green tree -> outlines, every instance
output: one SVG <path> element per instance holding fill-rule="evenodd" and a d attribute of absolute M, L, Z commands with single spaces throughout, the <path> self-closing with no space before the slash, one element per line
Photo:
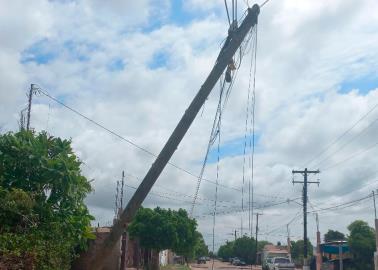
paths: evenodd
<path fill-rule="evenodd" d="M 220 246 L 218 250 L 218 257 L 222 258 L 222 260 L 227 261 L 231 258 L 237 257 L 243 260 L 248 264 L 255 263 L 255 239 L 245 236 L 241 237 L 243 238 L 239 238 L 234 241 L 227 241 L 226 244 Z M 267 241 L 258 241 L 257 247 L 258 251 L 262 251 L 265 245 L 271 243 Z"/>
<path fill-rule="evenodd" d="M 202 235 L 200 232 L 196 232 L 197 235 L 196 236 L 197 241 L 194 250 L 194 258 L 202 257 L 205 256 L 209 256 L 209 253 L 208 246 L 206 245 Z"/>
<path fill-rule="evenodd" d="M 195 220 L 188 217 L 188 215 L 186 211 L 182 209 L 176 211 L 168 209 L 168 210 L 157 207 L 154 210 L 146 208 L 140 208 L 135 217 L 128 227 L 128 230 L 132 238 L 138 238 L 142 247 L 153 250 L 155 254 L 164 249 L 170 249 L 186 258 L 193 258 L 195 255 L 195 249 L 198 242 L 200 234 L 196 230 L 197 224 Z M 153 269 L 158 269 L 158 262 L 155 257 L 152 261 L 147 262 L 148 268 Z"/>
<path fill-rule="evenodd" d="M 248 236 L 243 236 L 243 237 L 236 239 L 233 246 L 234 250 L 234 256 L 244 260 L 247 264 L 250 264 L 255 262 L 255 250 L 256 252 L 255 246 L 256 242 L 254 238 L 246 237 Z"/>
<path fill-rule="evenodd" d="M 293 260 L 299 263 L 302 263 L 303 261 L 304 255 L 303 250 L 304 246 L 304 242 L 303 240 L 300 240 L 296 241 L 291 241 L 291 255 Z M 307 248 L 308 252 L 308 257 L 311 257 L 313 254 L 313 247 L 309 239 L 308 240 L 308 244 Z"/>
<path fill-rule="evenodd" d="M 85 249 L 88 238 L 93 238 L 89 226 L 92 219 L 84 202 L 85 197 L 91 190 L 90 184 L 85 177 L 81 175 L 80 167 L 81 163 L 75 155 L 71 147 L 71 141 L 49 136 L 44 132 L 38 134 L 28 131 L 21 131 L 17 133 L 8 133 L 0 136 L 0 255 L 2 259 L 13 258 L 22 262 L 22 257 L 30 262 L 38 269 L 69 269 L 72 260 L 78 251 Z"/>
<path fill-rule="evenodd" d="M 360 220 L 356 220 L 347 227 L 350 232 L 348 240 L 349 247 L 354 259 L 356 269 L 361 270 L 366 270 L 373 269 L 373 256 L 375 249 L 375 233 L 374 229 L 369 226 L 365 221 Z"/>
<path fill-rule="evenodd" d="M 228 261 L 230 259 L 228 258 L 234 257 L 234 250 L 233 245 L 234 247 L 234 241 L 230 241 L 232 242 L 226 242 L 226 244 L 220 246 L 218 252 L 217 251 L 218 256 L 224 260 L 224 261 Z"/>
<path fill-rule="evenodd" d="M 273 244 L 268 241 L 262 240 L 263 241 L 258 241 L 258 251 L 262 251 L 264 249 L 265 245 L 271 244 Z"/>
<path fill-rule="evenodd" d="M 328 242 L 340 240 L 346 240 L 346 238 L 344 234 L 338 231 L 331 230 L 327 230 L 329 231 L 324 235 L 324 242 Z"/>

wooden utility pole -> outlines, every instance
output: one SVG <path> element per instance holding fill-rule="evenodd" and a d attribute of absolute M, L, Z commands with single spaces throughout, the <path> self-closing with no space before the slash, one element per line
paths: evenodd
<path fill-rule="evenodd" d="M 287 224 L 287 248 L 289 256 L 290 262 L 292 258 L 291 253 L 291 246 L 290 235 L 289 224 Z"/>
<path fill-rule="evenodd" d="M 28 96 L 28 104 L 27 119 L 27 123 L 26 130 L 29 131 L 30 127 L 31 108 L 32 104 L 32 98 L 34 91 L 34 84 L 31 84 Z"/>
<path fill-rule="evenodd" d="M 126 270 L 126 263 L 127 245 L 127 229 L 125 224 L 124 232 L 123 230 L 121 241 L 121 255 L 120 266 L 120 270 Z M 121 211 L 123 211 L 123 204 L 124 188 L 124 184 L 125 174 L 123 170 L 122 172 L 121 188 L 120 207 Z"/>
<path fill-rule="evenodd" d="M 221 50 L 216 62 L 209 75 L 189 106 L 166 143 L 132 197 L 117 222 L 113 227 L 110 234 L 104 242 L 95 252 L 95 256 L 90 264 L 90 268 L 95 270 L 102 269 L 104 261 L 108 256 L 121 236 L 123 231 L 124 225 L 129 223 L 133 218 L 154 184 L 177 148 L 194 120 L 200 109 L 208 97 L 210 93 L 237 51 L 246 36 L 257 23 L 260 8 L 256 3 L 253 7 L 248 9 L 248 13 L 239 28 L 229 31 L 229 34 Z"/>
<path fill-rule="evenodd" d="M 378 270 L 378 222 L 377 215 L 376 204 L 375 195 L 375 191 L 372 192 L 373 196 L 374 210 L 375 218 L 375 222 L 376 240 L 376 251 L 374 253 L 374 262 L 375 270 Z"/>
<path fill-rule="evenodd" d="M 321 250 L 320 249 L 321 240 L 319 226 L 319 222 L 318 213 L 316 213 L 317 232 L 317 244 L 316 265 L 316 270 L 321 270 L 322 258 Z"/>
<path fill-rule="evenodd" d="M 255 240 L 255 265 L 257 261 L 257 255 L 258 251 L 257 253 L 258 245 L 258 232 L 259 216 L 263 214 L 257 213 L 256 214 L 256 225 Z"/>
<path fill-rule="evenodd" d="M 319 170 L 313 171 L 309 171 L 306 167 L 304 171 L 294 170 L 292 171 L 293 175 L 296 174 L 302 174 L 304 177 L 304 181 L 294 181 L 293 179 L 293 184 L 298 183 L 302 183 L 303 185 L 303 208 L 304 228 L 304 240 L 303 238 L 304 244 L 303 250 L 304 252 L 304 261 L 303 270 L 309 270 L 308 253 L 308 248 L 307 227 L 307 207 L 308 195 L 307 197 L 308 189 L 308 184 L 310 184 L 315 183 L 319 185 L 320 181 L 308 181 L 308 174 L 317 174 L 321 172 Z"/>

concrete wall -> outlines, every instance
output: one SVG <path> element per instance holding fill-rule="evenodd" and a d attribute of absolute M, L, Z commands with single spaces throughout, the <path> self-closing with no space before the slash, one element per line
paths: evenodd
<path fill-rule="evenodd" d="M 96 228 L 95 234 L 97 239 L 91 240 L 89 246 L 88 251 L 80 255 L 80 257 L 74 263 L 72 269 L 75 270 L 91 270 L 89 267 L 89 263 L 92 259 L 100 244 L 102 244 L 106 238 L 109 234 L 111 228 L 105 227 Z M 121 243 L 120 239 L 109 257 L 106 261 L 103 270 L 119 270 L 121 250 L 120 252 Z"/>

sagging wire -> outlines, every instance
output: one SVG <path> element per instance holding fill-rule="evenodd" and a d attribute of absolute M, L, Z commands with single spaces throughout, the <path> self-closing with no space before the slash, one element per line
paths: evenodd
<path fill-rule="evenodd" d="M 212 251 L 214 255 L 215 253 L 215 232 L 216 214 L 217 210 L 218 190 L 219 177 L 220 153 L 221 132 L 221 130 L 222 110 L 220 110 L 218 115 L 217 136 L 218 140 L 217 151 L 217 157 L 216 178 L 216 183 L 214 201 L 213 219 L 213 223 L 212 234 L 213 232 L 212 238 L 213 244 Z M 224 85 L 222 86 L 220 90 L 220 99 L 219 97 L 220 103 L 221 108 L 222 106 L 221 102 L 224 90 Z M 215 259 L 213 256 L 212 265 L 212 270 L 214 269 L 214 265 Z M 227 94 L 226 92 L 226 96 L 227 98 Z"/>

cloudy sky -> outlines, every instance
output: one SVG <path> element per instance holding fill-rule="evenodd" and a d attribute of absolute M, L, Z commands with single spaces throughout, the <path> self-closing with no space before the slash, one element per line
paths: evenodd
<path fill-rule="evenodd" d="M 257 39 L 255 133 L 256 149 L 254 157 L 253 205 L 260 214 L 260 239 L 285 242 L 287 222 L 293 239 L 300 239 L 302 234 L 301 199 L 301 184 L 292 185 L 291 169 L 320 169 L 321 173 L 310 177 L 312 181 L 320 180 L 321 184 L 309 186 L 309 237 L 314 243 L 316 227 L 314 211 L 319 210 L 320 229 L 323 233 L 332 228 L 347 233 L 346 227 L 355 219 L 362 219 L 374 224 L 373 201 L 369 198 L 339 207 L 331 207 L 367 197 L 378 185 L 377 153 L 378 83 L 378 2 L 374 0 L 336 0 L 332 1 L 292 0 L 271 0 L 260 12 Z M 158 153 L 210 71 L 228 31 L 228 24 L 223 1 L 219 0 L 101 1 L 97 0 L 53 1 L 36 0 L 32 2 L 0 0 L 0 132 L 17 131 L 20 111 L 26 107 L 28 88 L 33 83 L 59 100 L 139 146 L 153 153 Z M 31 125 L 36 131 L 47 130 L 51 135 L 71 138 L 76 153 L 83 162 L 82 172 L 93 181 L 95 192 L 86 199 L 91 211 L 101 225 L 109 225 L 114 215 L 114 200 L 116 181 L 120 179 L 122 170 L 126 173 L 125 201 L 129 199 L 151 165 L 154 157 L 93 124 L 41 94 L 33 97 Z M 233 231 L 248 233 L 248 211 L 240 212 L 242 198 L 247 205 L 248 192 L 242 193 L 243 163 L 245 167 L 245 191 L 251 178 L 250 155 L 243 157 L 249 74 L 252 49 L 244 57 L 222 118 L 219 172 L 218 205 L 215 241 L 217 246 L 233 236 Z M 172 163 L 196 175 L 200 172 L 219 96 L 219 89 L 217 85 L 173 157 Z M 147 208 L 155 206 L 190 209 L 197 182 L 196 177 L 168 164 L 144 204 Z M 212 218 L 218 153 L 216 143 L 211 150 L 204 176 L 208 181 L 202 181 L 194 214 L 207 243 L 211 244 Z M 239 18 L 247 8 L 247 1 L 239 1 Z M 303 180 L 302 175 L 295 175 L 295 181 Z"/>

